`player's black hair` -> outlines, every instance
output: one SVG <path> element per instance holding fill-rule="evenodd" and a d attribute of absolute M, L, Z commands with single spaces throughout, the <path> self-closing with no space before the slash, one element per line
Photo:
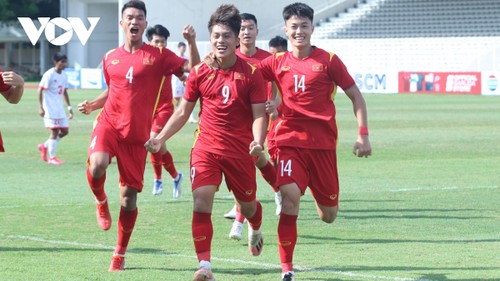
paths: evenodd
<path fill-rule="evenodd" d="M 146 7 L 146 6 L 144 2 L 139 0 L 130 0 L 130 1 L 124 4 L 121 11 L 122 15 L 124 11 L 124 10 L 128 8 L 135 8 L 143 11 L 144 13 L 145 18 L 147 14 Z"/>
<path fill-rule="evenodd" d="M 161 25 L 158 24 L 154 26 L 147 29 L 146 34 L 148 41 L 151 41 L 153 36 L 154 34 L 165 37 L 165 39 L 168 39 L 170 35 L 170 34 L 169 30 L 165 27 Z"/>
<path fill-rule="evenodd" d="M 287 39 L 284 38 L 280 36 L 276 36 L 271 39 L 270 40 L 268 44 L 269 44 L 269 47 L 273 47 L 278 48 L 276 47 L 281 47 L 285 50 L 287 50 L 288 46 L 287 46 L 288 44 Z"/>
<path fill-rule="evenodd" d="M 178 48 L 182 46 L 186 47 L 186 44 L 185 43 L 181 41 L 182 42 L 179 42 L 177 46 Z"/>
<path fill-rule="evenodd" d="M 241 27 L 241 18 L 238 9 L 234 5 L 230 4 L 222 4 L 211 16 L 208 25 L 209 32 L 211 33 L 213 26 L 217 25 L 221 25 L 228 26 L 234 33 L 237 38 Z"/>
<path fill-rule="evenodd" d="M 311 7 L 306 4 L 298 2 L 289 5 L 284 8 L 283 11 L 282 16 L 283 14 L 283 19 L 286 21 L 292 17 L 293 16 L 301 17 L 305 17 L 309 19 L 312 23 L 313 21 L 314 11 Z"/>
<path fill-rule="evenodd" d="M 63 60 L 67 60 L 67 56 L 65 54 L 58 52 L 59 53 L 55 53 L 53 56 L 53 61 L 57 62 Z"/>
<path fill-rule="evenodd" d="M 241 13 L 240 16 L 242 21 L 245 20 L 253 20 L 257 26 L 257 20 L 255 16 L 255 15 L 248 13 Z"/>

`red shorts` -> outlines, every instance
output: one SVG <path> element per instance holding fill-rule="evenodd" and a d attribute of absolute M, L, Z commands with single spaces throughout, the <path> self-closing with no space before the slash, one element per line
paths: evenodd
<path fill-rule="evenodd" d="M 303 195 L 308 186 L 317 203 L 326 206 L 334 207 L 338 205 L 339 187 L 337 165 L 336 154 L 336 150 L 325 150 L 309 149 L 290 147 L 279 147 L 278 152 L 277 181 L 277 186 L 293 183 L 297 184 Z"/>
<path fill-rule="evenodd" d="M 0 134 L 0 152 L 5 152 L 3 145 L 3 139 L 2 141 L 1 131 Z"/>
<path fill-rule="evenodd" d="M 245 202 L 250 202 L 256 199 L 256 174 L 254 158 L 249 155 L 241 158 L 233 158 L 208 152 L 198 149 L 193 149 L 191 153 L 191 174 L 192 190 L 202 186 L 213 185 L 220 186 L 223 174 L 228 190 L 232 191 L 235 197 L 239 200 Z"/>
<path fill-rule="evenodd" d="M 166 124 L 167 122 L 173 114 L 174 110 L 173 105 L 172 106 L 165 109 L 160 109 L 158 110 L 153 118 L 152 126 L 151 131 L 155 133 L 160 133 L 163 128 Z"/>
<path fill-rule="evenodd" d="M 119 181 L 121 186 L 129 186 L 141 192 L 143 187 L 143 182 L 146 160 L 147 152 L 143 145 L 144 144 L 130 144 L 121 142 L 115 130 L 104 123 L 97 123 L 91 137 L 91 142 L 88 151 L 89 158 L 93 152 L 107 152 L 110 156 L 110 163 L 112 158 L 116 156 L 120 178 Z"/>

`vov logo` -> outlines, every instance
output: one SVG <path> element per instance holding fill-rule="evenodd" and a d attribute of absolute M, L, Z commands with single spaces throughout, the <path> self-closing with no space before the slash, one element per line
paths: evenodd
<path fill-rule="evenodd" d="M 87 29 L 81 19 L 76 17 L 68 17 L 67 19 L 59 17 L 51 19 L 48 17 L 38 17 L 38 21 L 40 22 L 40 28 L 36 27 L 32 19 L 28 17 L 17 17 L 27 35 L 33 45 L 37 43 L 43 31 L 45 31 L 45 37 L 51 44 L 59 46 L 67 44 L 70 40 L 75 32 L 82 45 L 85 45 L 97 24 L 100 19 L 99 17 L 88 17 L 87 19 L 90 23 L 89 29 Z M 56 38 L 56 26 L 64 31 L 64 32 Z"/>

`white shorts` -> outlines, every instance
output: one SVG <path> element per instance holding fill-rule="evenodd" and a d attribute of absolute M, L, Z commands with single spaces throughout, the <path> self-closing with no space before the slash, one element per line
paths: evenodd
<path fill-rule="evenodd" d="M 45 127 L 49 129 L 53 129 L 68 128 L 69 126 L 68 120 L 67 117 L 62 117 L 64 118 L 44 118 L 44 123 Z"/>

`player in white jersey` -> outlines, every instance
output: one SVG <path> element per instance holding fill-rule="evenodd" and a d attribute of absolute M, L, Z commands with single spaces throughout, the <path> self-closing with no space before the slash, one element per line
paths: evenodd
<path fill-rule="evenodd" d="M 53 58 L 54 67 L 45 72 L 39 84 L 38 92 L 39 110 L 40 116 L 44 118 L 44 123 L 46 128 L 51 130 L 49 137 L 45 143 L 39 144 L 38 148 L 41 154 L 41 158 L 49 164 L 57 165 L 64 164 L 56 156 L 56 150 L 57 144 L 60 139 L 68 134 L 69 130 L 69 126 L 68 117 L 65 110 L 64 101 L 66 102 L 69 113 L 69 119 L 73 119 L 73 113 L 67 91 L 67 76 L 63 71 L 67 64 L 67 55 L 60 53 L 56 53 Z"/>

